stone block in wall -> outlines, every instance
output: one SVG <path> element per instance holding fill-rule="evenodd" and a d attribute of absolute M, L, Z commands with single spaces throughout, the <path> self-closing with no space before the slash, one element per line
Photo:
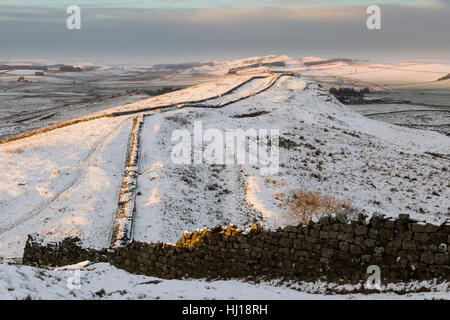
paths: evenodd
<path fill-rule="evenodd" d="M 431 238 L 434 243 L 445 243 L 447 242 L 448 234 L 440 231 L 440 232 L 433 233 L 431 234 Z"/>
<path fill-rule="evenodd" d="M 425 226 L 425 231 L 428 233 L 433 233 L 438 231 L 439 230 L 439 226 L 431 224 L 432 223 L 427 223 Z"/>
<path fill-rule="evenodd" d="M 424 243 L 428 242 L 430 240 L 430 236 L 426 233 L 414 233 L 414 240 Z"/>
<path fill-rule="evenodd" d="M 392 240 L 388 242 L 387 241 L 386 247 L 390 247 L 394 248 L 398 250 L 402 249 L 402 240 L 397 239 L 393 239 L 395 240 Z"/>
<path fill-rule="evenodd" d="M 394 227 L 394 221 L 393 221 L 390 219 L 386 220 L 385 220 L 383 224 L 384 228 L 387 229 L 393 229 Z"/>
<path fill-rule="evenodd" d="M 378 237 L 378 230 L 374 228 L 370 228 L 368 231 L 368 234 L 369 238 L 373 239 L 377 239 Z"/>
<path fill-rule="evenodd" d="M 334 231 L 329 231 L 329 238 L 334 239 L 338 239 L 338 232 Z"/>
<path fill-rule="evenodd" d="M 356 245 L 350 245 L 350 253 L 351 255 L 356 256 L 361 255 L 362 251 L 360 246 Z"/>
<path fill-rule="evenodd" d="M 422 233 L 426 232 L 425 229 L 425 224 L 419 223 L 413 223 L 412 226 L 412 231 L 415 233 Z"/>
<path fill-rule="evenodd" d="M 343 224 L 341 225 L 340 226 L 340 231 L 346 233 L 353 233 L 353 226 L 350 224 Z"/>
<path fill-rule="evenodd" d="M 334 250 L 332 249 L 327 248 L 323 248 L 321 253 L 322 255 L 322 257 L 331 258 L 334 254 Z"/>
<path fill-rule="evenodd" d="M 413 240 L 403 240 L 402 243 L 402 249 L 405 250 L 412 252 L 416 251 L 417 246 L 415 241 Z"/>
<path fill-rule="evenodd" d="M 319 236 L 320 239 L 326 239 L 330 238 L 329 233 L 328 231 L 320 231 Z"/>
<path fill-rule="evenodd" d="M 368 248 L 374 248 L 376 245 L 376 241 L 373 239 L 366 239 L 363 241 L 363 245 Z"/>
<path fill-rule="evenodd" d="M 330 220 L 329 216 L 325 215 L 326 216 L 322 216 L 319 220 L 319 224 L 323 226 L 326 226 L 330 224 Z"/>
<path fill-rule="evenodd" d="M 413 234 L 411 230 L 407 229 L 402 231 L 397 231 L 396 235 L 395 233 L 395 237 L 396 239 L 405 240 L 411 240 L 413 236 Z"/>
<path fill-rule="evenodd" d="M 354 231 L 356 235 L 366 235 L 368 231 L 368 230 L 367 226 L 363 225 L 359 225 L 355 226 L 355 227 Z"/>
<path fill-rule="evenodd" d="M 348 252 L 349 248 L 349 244 L 347 242 L 341 241 L 343 242 L 339 242 L 339 249 L 344 252 Z"/>
<path fill-rule="evenodd" d="M 331 225 L 330 230 L 334 232 L 339 232 L 340 228 L 340 225 L 336 223 L 335 223 Z"/>
<path fill-rule="evenodd" d="M 384 228 L 379 230 L 379 239 L 382 240 L 393 240 L 394 234 L 394 233 L 392 229 Z"/>
<path fill-rule="evenodd" d="M 298 227 L 296 226 L 286 226 L 283 230 L 284 232 L 289 233 L 297 233 L 298 229 Z"/>
<path fill-rule="evenodd" d="M 420 260 L 422 263 L 429 264 L 433 264 L 434 262 L 434 256 L 432 252 L 427 252 L 429 251 L 422 253 Z"/>
<path fill-rule="evenodd" d="M 418 254 L 412 253 L 408 253 L 407 255 L 407 259 L 410 264 L 415 264 L 419 262 L 420 260 L 420 258 Z"/>
<path fill-rule="evenodd" d="M 436 265 L 443 265 L 448 266 L 449 262 L 449 255 L 446 253 L 435 253 L 434 256 L 434 261 Z"/>
<path fill-rule="evenodd" d="M 408 230 L 408 221 L 406 220 L 399 219 L 394 222 L 394 226 L 395 230 L 399 231 L 400 232 Z"/>

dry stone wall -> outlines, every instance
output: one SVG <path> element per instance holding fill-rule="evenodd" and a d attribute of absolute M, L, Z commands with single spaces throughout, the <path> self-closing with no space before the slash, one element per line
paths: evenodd
<path fill-rule="evenodd" d="M 323 217 L 319 222 L 296 226 L 290 226 L 274 231 L 265 230 L 254 225 L 250 232 L 244 232 L 234 226 L 207 228 L 190 233 L 185 233 L 176 244 L 132 242 L 122 247 L 100 250 L 81 248 L 78 238 L 69 238 L 59 243 L 44 244 L 34 237 L 29 236 L 24 253 L 23 262 L 28 265 L 43 266 L 61 266 L 87 260 L 98 262 L 109 262 L 117 267 L 133 273 L 166 278 L 235 278 L 256 276 L 268 278 L 278 278 L 283 277 L 301 280 L 327 279 L 331 281 L 344 280 L 351 282 L 357 282 L 368 278 L 366 271 L 369 265 L 376 265 L 380 267 L 382 280 L 390 282 L 439 278 L 445 280 L 450 280 L 449 254 L 450 235 L 450 225 L 448 221 L 440 225 L 427 224 L 409 219 L 409 215 L 401 215 L 396 219 L 389 219 L 382 216 L 375 216 L 368 220 L 364 215 L 359 215 L 357 220 L 347 221 L 346 217 L 340 214 L 337 218 Z"/>

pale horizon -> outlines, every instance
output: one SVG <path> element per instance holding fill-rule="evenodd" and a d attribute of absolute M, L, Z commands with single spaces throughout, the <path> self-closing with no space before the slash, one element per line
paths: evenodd
<path fill-rule="evenodd" d="M 201 1 L 114 1 L 107 4 L 89 4 L 85 1 L 78 1 L 81 11 L 81 30 L 68 30 L 64 24 L 68 15 L 65 11 L 71 1 L 55 1 L 47 0 L 37 5 L 32 1 L 0 1 L 0 60 L 22 60 L 55 59 L 67 62 L 76 61 L 111 64 L 141 64 L 172 63 L 207 60 L 225 60 L 274 54 L 299 58 L 304 56 L 339 57 L 377 61 L 406 60 L 417 60 L 448 61 L 450 54 L 450 42 L 448 38 L 450 7 L 450 1 L 380 1 L 382 30 L 370 30 L 366 29 L 366 10 L 371 1 L 228 1 L 220 1 L 205 4 Z"/>

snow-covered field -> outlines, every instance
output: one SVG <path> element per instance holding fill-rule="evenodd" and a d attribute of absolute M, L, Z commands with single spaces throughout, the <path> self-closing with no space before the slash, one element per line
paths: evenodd
<path fill-rule="evenodd" d="M 338 86 L 351 84 L 370 87 L 372 89 L 383 89 L 420 88 L 424 87 L 431 88 L 449 88 L 449 81 L 437 81 L 442 77 L 450 73 L 450 65 L 416 62 L 412 62 L 384 63 L 358 62 L 337 62 L 305 66 L 296 66 L 288 69 L 300 72 L 305 76 L 321 81 L 328 82 Z"/>
<path fill-rule="evenodd" d="M 0 257 L 21 257 L 28 234 L 38 233 L 50 241 L 57 241 L 69 236 L 81 236 L 86 245 L 103 247 L 108 246 L 111 234 L 111 227 L 117 205 L 118 191 L 121 183 L 127 148 L 130 126 L 129 117 L 96 120 L 75 125 L 24 139 L 12 144 L 0 145 L 0 159 L 1 163 L 0 182 Z"/>
<path fill-rule="evenodd" d="M 352 299 L 384 299 L 388 300 L 409 299 L 449 299 L 448 283 L 437 284 L 426 281 L 382 286 L 383 292 L 368 295 L 350 292 L 359 290 L 364 284 L 352 285 L 340 285 L 322 282 L 310 283 L 305 282 L 297 283 L 262 282 L 258 284 L 246 282 L 239 280 L 216 281 L 194 280 L 168 280 L 138 275 L 133 275 L 105 263 L 92 264 L 84 263 L 77 265 L 58 268 L 54 270 L 46 270 L 4 262 L 0 262 L 0 299 L 20 300 L 27 299 L 37 300 L 42 299 L 70 299 L 74 300 L 89 299 L 111 299 L 115 300 L 134 299 L 180 299 L 201 300 L 205 299 L 250 300 L 294 300 L 303 299 L 307 300 Z"/>
<path fill-rule="evenodd" d="M 350 85 L 365 86 L 375 89 L 429 88 L 450 88 L 450 80 L 437 81 L 450 73 L 450 65 L 423 62 L 419 61 L 409 61 L 390 63 L 381 63 L 354 61 L 343 59 L 336 61 L 315 57 L 305 57 L 301 59 L 294 59 L 287 56 L 273 56 L 255 57 L 241 60 L 223 61 L 210 61 L 211 64 L 184 70 L 182 74 L 205 74 L 217 76 L 227 74 L 232 68 L 242 68 L 237 74 L 244 74 L 252 72 L 261 72 L 275 70 L 298 72 L 309 79 L 313 79 L 332 86 Z M 286 67 L 279 67 L 263 65 L 276 62 L 284 63 Z M 258 67 L 254 67 L 255 64 L 262 64 Z M 319 64 L 308 64 L 312 62 Z"/>
<path fill-rule="evenodd" d="M 420 129 L 432 130 L 448 135 L 450 134 L 450 107 L 440 106 L 428 106 L 408 104 L 368 104 L 364 105 L 351 105 L 350 108 L 372 119 L 383 121 L 388 123 Z"/>

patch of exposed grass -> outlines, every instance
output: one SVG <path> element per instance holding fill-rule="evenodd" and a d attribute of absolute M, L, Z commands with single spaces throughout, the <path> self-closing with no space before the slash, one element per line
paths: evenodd
<path fill-rule="evenodd" d="M 184 118 L 179 115 L 169 115 L 171 116 L 166 116 L 165 119 L 168 120 L 173 121 L 180 124 L 185 126 L 189 124 L 189 122 L 188 120 Z"/>

